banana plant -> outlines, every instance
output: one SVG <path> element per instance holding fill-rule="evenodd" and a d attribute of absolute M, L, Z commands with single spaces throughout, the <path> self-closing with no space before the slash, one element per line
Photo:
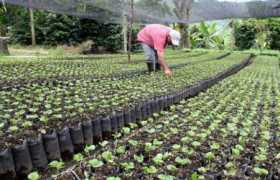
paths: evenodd
<path fill-rule="evenodd" d="M 218 34 L 217 25 L 215 22 L 209 25 L 204 22 L 202 22 L 197 26 L 193 27 L 193 32 L 191 33 L 190 40 L 191 38 L 192 47 L 203 48 L 212 48 L 223 49 L 224 47 L 224 45 L 222 37 Z"/>

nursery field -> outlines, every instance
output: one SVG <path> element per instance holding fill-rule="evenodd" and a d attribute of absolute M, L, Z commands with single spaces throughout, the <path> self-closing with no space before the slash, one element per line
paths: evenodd
<path fill-rule="evenodd" d="M 158 179 L 162 180 L 187 179 L 280 179 L 280 110 L 279 106 L 280 96 L 280 62 L 277 56 L 253 56 L 241 52 L 207 51 L 196 51 L 186 52 L 167 53 L 168 63 L 173 71 L 173 77 L 167 77 L 161 72 L 147 73 L 141 54 L 133 56 L 133 62 L 128 65 L 126 57 L 122 55 L 108 56 L 56 58 L 4 61 L 0 62 L 0 179 L 96 179 Z"/>
<path fill-rule="evenodd" d="M 280 138 L 279 77 L 279 59 L 263 56 L 255 59 L 254 63 L 238 74 L 233 76 L 191 99 L 183 100 L 166 111 L 162 111 L 141 122 L 141 126 L 139 130 L 136 124 L 122 129 L 121 133 L 117 134 L 112 142 L 103 142 L 89 158 L 84 160 L 78 159 L 81 163 L 71 167 L 79 177 L 98 179 L 133 179 L 280 179 Z M 74 173 L 68 170 L 59 174 L 59 178 L 66 179 L 75 179 Z"/>

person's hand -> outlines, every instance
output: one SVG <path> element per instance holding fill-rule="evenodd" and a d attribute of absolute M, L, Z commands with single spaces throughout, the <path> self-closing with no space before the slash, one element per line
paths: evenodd
<path fill-rule="evenodd" d="M 164 72 L 166 76 L 172 76 L 172 71 L 168 68 L 167 69 L 166 68 Z"/>

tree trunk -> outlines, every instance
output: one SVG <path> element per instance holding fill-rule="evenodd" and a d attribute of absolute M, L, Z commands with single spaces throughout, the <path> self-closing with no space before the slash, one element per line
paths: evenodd
<path fill-rule="evenodd" d="M 34 16 L 33 9 L 30 8 L 29 10 L 30 14 L 30 26 L 31 30 L 32 42 L 32 46 L 36 46 L 36 38 L 35 31 L 34 20 Z"/>
<path fill-rule="evenodd" d="M 130 11 L 129 26 L 129 30 L 128 45 L 128 63 L 131 63 L 131 59 L 132 43 L 132 33 L 134 13 L 134 0 L 130 0 Z"/>
<path fill-rule="evenodd" d="M 6 37 L 0 37 L 0 54 L 9 55 L 8 46 L 8 38 Z"/>
<path fill-rule="evenodd" d="M 180 32 L 182 37 L 181 38 L 181 47 L 184 48 L 190 48 L 190 41 L 188 31 L 189 25 L 184 23 L 180 23 L 178 24 L 179 30 Z"/>
<path fill-rule="evenodd" d="M 124 53 L 127 53 L 128 45 L 128 28 L 127 15 L 124 15 L 123 18 L 123 23 L 122 27 L 123 31 L 123 49 Z"/>

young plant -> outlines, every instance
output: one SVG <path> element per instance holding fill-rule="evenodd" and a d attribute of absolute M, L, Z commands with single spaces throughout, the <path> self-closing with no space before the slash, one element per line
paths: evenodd
<path fill-rule="evenodd" d="M 114 161 L 114 157 L 112 153 L 113 152 L 107 151 L 106 151 L 101 154 L 101 155 L 104 160 L 109 163 L 113 163 Z"/>
<path fill-rule="evenodd" d="M 27 175 L 29 176 L 28 177 L 27 176 L 28 180 L 40 180 L 41 178 L 40 174 L 37 172 L 33 172 Z"/>
<path fill-rule="evenodd" d="M 253 170 L 255 173 L 261 176 L 269 175 L 267 174 L 269 173 L 267 169 L 258 167 L 255 167 Z"/>
<path fill-rule="evenodd" d="M 143 167 L 143 170 L 145 174 L 156 174 L 158 170 L 157 169 L 155 166 L 147 166 Z"/>
<path fill-rule="evenodd" d="M 125 135 L 129 135 L 131 131 L 130 128 L 126 127 L 122 128 L 121 132 Z"/>
<path fill-rule="evenodd" d="M 91 159 L 93 160 L 89 160 L 88 162 L 92 168 L 98 168 L 103 166 L 105 164 L 103 162 L 98 160 L 99 159 Z"/>
<path fill-rule="evenodd" d="M 157 154 L 153 159 L 154 163 L 158 165 L 165 163 L 164 162 L 163 158 L 164 160 L 164 158 L 163 154 Z"/>
<path fill-rule="evenodd" d="M 123 162 L 125 163 L 121 163 L 122 168 L 126 171 L 129 171 L 134 169 L 135 167 L 133 162 Z"/>
<path fill-rule="evenodd" d="M 89 156 L 91 152 L 93 152 L 96 148 L 96 146 L 94 145 L 86 145 L 85 149 L 84 147 L 84 152 Z"/>
<path fill-rule="evenodd" d="M 73 160 L 77 162 L 80 162 L 84 160 L 84 158 L 83 154 L 79 153 L 77 155 L 76 153 L 73 157 Z"/>
<path fill-rule="evenodd" d="M 167 165 L 167 167 L 166 167 L 168 171 L 174 174 L 176 174 L 178 170 L 178 168 L 176 166 L 172 165 Z"/>
<path fill-rule="evenodd" d="M 63 161 L 55 161 L 57 160 L 53 161 L 49 163 L 49 167 L 57 170 L 58 171 L 62 169 L 63 167 L 64 169 L 64 165 L 65 165 Z"/>
<path fill-rule="evenodd" d="M 116 153 L 119 155 L 125 154 L 125 146 L 120 146 L 116 149 Z"/>
<path fill-rule="evenodd" d="M 110 143 L 107 141 L 102 141 L 104 142 L 100 142 L 99 145 L 103 148 L 104 148 Z"/>
<path fill-rule="evenodd" d="M 134 140 L 129 140 L 128 143 L 134 147 L 136 147 L 138 145 L 138 141 Z"/>
<path fill-rule="evenodd" d="M 209 152 L 205 154 L 205 159 L 206 157 L 208 161 L 211 161 L 215 159 L 215 154 L 213 152 Z"/>
<path fill-rule="evenodd" d="M 107 177 L 106 180 L 120 180 L 122 179 L 118 177 L 114 177 L 110 176 L 112 177 Z"/>
<path fill-rule="evenodd" d="M 191 161 L 190 160 L 186 158 L 176 157 L 175 161 L 178 165 L 183 166 L 184 166 L 191 163 Z"/>
<path fill-rule="evenodd" d="M 172 180 L 175 178 L 173 176 L 161 174 L 156 177 L 160 180 Z"/>
<path fill-rule="evenodd" d="M 139 155 L 134 154 L 134 160 L 138 162 L 139 163 L 143 163 L 144 161 L 144 156 L 142 154 L 138 156 Z"/>

